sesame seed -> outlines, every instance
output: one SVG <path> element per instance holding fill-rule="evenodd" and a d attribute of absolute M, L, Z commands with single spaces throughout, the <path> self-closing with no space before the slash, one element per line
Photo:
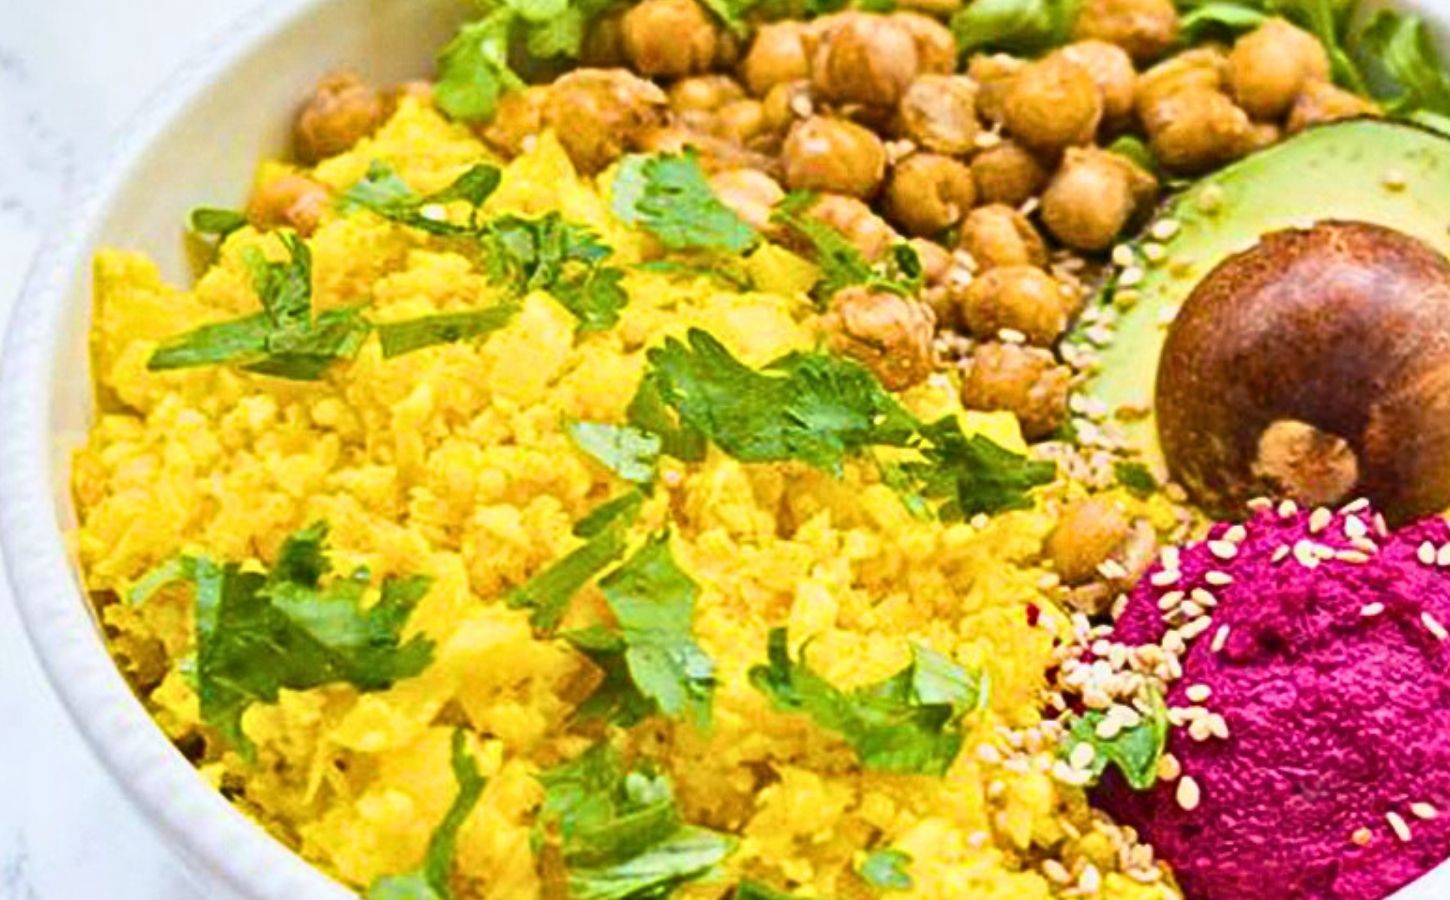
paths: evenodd
<path fill-rule="evenodd" d="M 1178 547 L 1171 545 L 1163 548 L 1160 554 L 1160 558 L 1163 568 L 1168 569 L 1178 569 L 1181 561 L 1181 553 Z"/>
<path fill-rule="evenodd" d="M 1162 595 L 1157 604 L 1158 608 L 1162 611 L 1167 611 L 1176 607 L 1184 600 L 1184 592 L 1179 590 L 1170 591 Z"/>
<path fill-rule="evenodd" d="M 1055 882 L 1061 884 L 1066 884 L 1072 881 L 1071 875 L 1064 865 L 1060 861 L 1053 859 L 1049 859 L 1043 862 L 1042 867 L 1043 872 L 1046 877 Z"/>
<path fill-rule="evenodd" d="M 1310 534 L 1318 534 L 1327 528 L 1332 521 L 1333 517 L 1333 513 L 1328 509 L 1323 507 L 1318 507 L 1313 510 L 1310 516 L 1308 525 Z"/>
<path fill-rule="evenodd" d="M 1386 819 L 1398 839 L 1402 842 L 1410 842 L 1412 835 L 1411 830 L 1403 817 L 1396 812 L 1391 811 L 1386 814 Z"/>
<path fill-rule="evenodd" d="M 1438 810 L 1431 804 L 1424 802 L 1417 802 L 1410 804 L 1409 810 L 1416 817 L 1422 820 L 1434 820 L 1438 815 Z"/>
<path fill-rule="evenodd" d="M 995 745 L 984 743 L 979 745 L 976 752 L 979 760 L 984 763 L 994 765 L 1000 764 L 1003 760 L 1001 753 Z"/>
<path fill-rule="evenodd" d="M 1202 212 L 1213 214 L 1221 209 L 1225 198 L 1222 186 L 1216 183 L 1210 183 L 1201 189 L 1197 196 L 1197 205 Z"/>
<path fill-rule="evenodd" d="M 1430 612 L 1426 611 L 1421 613 L 1420 619 L 1425 628 L 1439 641 L 1444 641 L 1450 637 L 1450 633 L 1446 629 Z"/>
<path fill-rule="evenodd" d="M 1229 736 L 1229 730 L 1225 719 L 1221 714 L 1213 713 L 1208 716 L 1205 720 L 1212 735 L 1222 740 L 1226 740 Z"/>
<path fill-rule="evenodd" d="M 1226 530 L 1222 537 L 1225 540 L 1238 544 L 1243 542 L 1247 537 L 1247 530 L 1242 524 L 1235 524 Z"/>
<path fill-rule="evenodd" d="M 1027 338 L 1024 332 L 1011 328 L 1001 328 L 998 333 L 998 337 L 1002 343 L 1022 345 L 1026 343 Z"/>
<path fill-rule="evenodd" d="M 1201 791 L 1195 779 L 1191 776 L 1185 775 L 1179 780 L 1175 795 L 1178 805 L 1186 811 L 1192 811 L 1198 807 L 1201 799 Z"/>
<path fill-rule="evenodd" d="M 1165 568 L 1153 574 L 1150 578 L 1150 584 L 1156 587 L 1162 587 L 1171 585 L 1175 583 L 1179 580 L 1181 573 L 1175 568 Z"/>
<path fill-rule="evenodd" d="M 1354 564 L 1362 564 L 1367 563 L 1370 559 L 1370 555 L 1358 550 L 1340 550 L 1335 553 L 1334 559 L 1344 562 Z"/>
<path fill-rule="evenodd" d="M 1355 830 L 1352 834 L 1350 840 L 1358 846 L 1366 846 L 1372 841 L 1372 831 L 1366 827 L 1362 827 Z"/>
<path fill-rule="evenodd" d="M 1361 538 L 1351 538 L 1351 545 L 1356 549 L 1370 556 L 1378 553 L 1380 549 L 1378 545 L 1372 540 L 1366 537 Z"/>
<path fill-rule="evenodd" d="M 1367 510 L 1370 506 L 1369 498 L 1361 497 L 1342 507 L 1341 512 L 1345 514 L 1355 514 Z"/>
<path fill-rule="evenodd" d="M 1201 683 L 1197 683 L 1188 687 L 1185 692 L 1186 698 L 1194 703 L 1202 703 L 1210 697 L 1212 692 L 1210 686 Z"/>
<path fill-rule="evenodd" d="M 1283 519 L 1288 519 L 1294 517 L 1298 512 L 1298 506 L 1293 500 L 1285 499 L 1279 505 L 1277 511 L 1278 516 Z"/>
<path fill-rule="evenodd" d="M 1353 539 L 1366 537 L 1370 530 L 1363 520 L 1350 513 L 1344 521 L 1344 532 L 1347 538 Z"/>
<path fill-rule="evenodd" d="M 1119 561 L 1112 559 L 1107 559 L 1098 565 L 1097 570 L 1100 575 L 1105 579 L 1110 580 L 1121 580 L 1128 577 L 1128 573 L 1126 569 Z"/>
<path fill-rule="evenodd" d="M 1095 732 L 1096 736 L 1103 740 L 1111 740 L 1119 734 L 1123 727 L 1120 721 L 1114 717 L 1104 717 L 1095 728 Z"/>
<path fill-rule="evenodd" d="M 1194 600 L 1187 600 L 1181 605 L 1180 610 L 1183 616 L 1191 619 L 1196 618 L 1204 613 L 1204 609 L 1199 603 Z"/>
<path fill-rule="evenodd" d="M 1214 570 L 1206 573 L 1204 577 L 1206 583 L 1212 586 L 1225 586 L 1233 583 L 1234 579 L 1230 574 L 1222 571 Z"/>
<path fill-rule="evenodd" d="M 1380 602 L 1371 602 L 1361 607 L 1360 614 L 1363 617 L 1372 617 L 1377 616 L 1383 613 L 1385 609 L 1384 604 Z"/>
<path fill-rule="evenodd" d="M 1425 541 L 1417 548 L 1417 558 L 1420 563 L 1426 566 L 1431 566 L 1435 565 L 1436 559 L 1436 549 L 1431 542 Z"/>
<path fill-rule="evenodd" d="M 1212 617 L 1204 616 L 1195 619 L 1182 626 L 1179 631 L 1185 641 L 1190 641 L 1196 638 L 1206 631 L 1212 625 Z"/>
<path fill-rule="evenodd" d="M 1169 218 L 1164 218 L 1155 223 L 1150 230 L 1150 234 L 1154 239 L 1165 242 L 1173 239 L 1181 231 L 1181 223 L 1175 219 Z"/>
<path fill-rule="evenodd" d="M 1077 887 L 1080 892 L 1089 895 L 1097 894 L 1100 890 L 1102 885 L 1102 877 L 1097 867 L 1089 863 L 1083 870 L 1078 879 Z"/>
<path fill-rule="evenodd" d="M 1246 505 L 1249 510 L 1256 512 L 1262 512 L 1273 508 L 1273 502 L 1269 497 L 1259 496 L 1249 500 Z"/>
<path fill-rule="evenodd" d="M 1215 633 L 1210 646 L 1211 651 L 1215 653 L 1221 652 L 1226 644 L 1230 631 L 1230 625 L 1224 624 L 1219 627 Z"/>
<path fill-rule="evenodd" d="M 1194 718 L 1189 724 L 1188 729 L 1189 736 L 1196 742 L 1202 742 L 1206 741 L 1213 736 L 1211 728 L 1206 717 Z"/>
<path fill-rule="evenodd" d="M 1293 548 L 1293 553 L 1296 561 L 1303 567 L 1311 570 L 1318 567 L 1320 561 L 1313 543 L 1306 540 L 1301 540 L 1296 542 Z"/>
<path fill-rule="evenodd" d="M 1237 545 L 1229 541 L 1221 540 L 1214 540 L 1208 542 L 1207 546 L 1211 554 L 1217 558 L 1225 561 L 1234 559 L 1237 555 L 1238 551 Z"/>
<path fill-rule="evenodd" d="M 1450 543 L 1439 548 L 1436 557 L 1436 564 L 1441 567 L 1445 567 L 1450 566 Z"/>
<path fill-rule="evenodd" d="M 1288 557 L 1291 551 L 1289 546 L 1285 545 L 1276 548 L 1271 555 L 1271 562 L 1275 564 L 1279 563 Z"/>
<path fill-rule="evenodd" d="M 1115 265 L 1125 268 L 1132 265 L 1136 262 L 1136 256 L 1133 247 L 1127 244 L 1120 244 L 1113 248 L 1111 256 L 1112 261 Z"/>
<path fill-rule="evenodd" d="M 1389 531 L 1388 526 L 1383 514 L 1376 512 L 1373 518 L 1374 531 L 1382 537 L 1389 536 Z"/>
<path fill-rule="evenodd" d="M 1145 277 L 1146 273 L 1142 267 L 1135 265 L 1123 268 L 1117 283 L 1119 287 L 1130 288 L 1135 286 L 1141 284 Z"/>
<path fill-rule="evenodd" d="M 1078 769 L 1088 769 L 1093 763 L 1096 751 L 1090 742 L 1081 742 L 1076 745 L 1070 753 L 1068 761 L 1071 766 Z"/>
<path fill-rule="evenodd" d="M 1175 756 L 1171 753 L 1166 752 L 1160 757 L 1157 768 L 1157 773 L 1159 778 L 1166 781 L 1176 780 L 1182 773 L 1181 765 Z"/>
<path fill-rule="evenodd" d="M 1156 265 L 1164 261 L 1168 256 L 1168 250 L 1160 243 L 1148 242 L 1142 248 L 1143 254 L 1150 265 Z"/>
<path fill-rule="evenodd" d="M 1203 608 L 1215 608 L 1218 604 L 1218 600 L 1215 595 L 1203 588 L 1194 588 L 1190 594 L 1191 599 L 1199 606 Z"/>

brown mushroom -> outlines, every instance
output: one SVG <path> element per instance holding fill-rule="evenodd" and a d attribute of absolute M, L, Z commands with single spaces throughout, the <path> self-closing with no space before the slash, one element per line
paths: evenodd
<path fill-rule="evenodd" d="M 1254 248 L 1222 262 L 1193 292 L 1168 332 L 1158 372 L 1156 408 L 1162 449 L 1173 476 L 1214 516 L 1241 512 L 1245 501 L 1259 494 L 1284 495 L 1314 504 L 1366 496 L 1397 523 L 1450 507 L 1450 262 L 1418 239 L 1373 224 L 1325 221 L 1309 229 L 1271 233 Z"/>

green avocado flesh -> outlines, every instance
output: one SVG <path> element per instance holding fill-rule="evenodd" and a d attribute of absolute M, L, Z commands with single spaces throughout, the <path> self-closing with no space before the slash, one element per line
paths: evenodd
<path fill-rule="evenodd" d="M 1229 256 L 1253 248 L 1264 234 L 1332 219 L 1360 221 L 1392 228 L 1424 241 L 1450 257 L 1450 138 L 1410 124 L 1364 119 L 1317 127 L 1244 159 L 1190 186 L 1164 205 L 1157 218 L 1132 246 L 1143 280 L 1126 288 L 1121 267 L 1108 282 L 1101 300 L 1118 310 L 1107 347 L 1100 327 L 1080 324 L 1068 342 L 1094 348 L 1100 364 L 1080 391 L 1109 411 L 1128 446 L 1154 463 L 1161 462 L 1152 408 L 1160 354 L 1173 316 L 1203 277 Z M 1153 243 L 1162 260 L 1151 264 L 1146 254 Z"/>

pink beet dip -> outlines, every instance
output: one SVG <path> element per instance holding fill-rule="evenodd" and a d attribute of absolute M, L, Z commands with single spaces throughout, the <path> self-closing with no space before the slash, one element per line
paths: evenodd
<path fill-rule="evenodd" d="M 1379 900 L 1433 867 L 1450 854 L 1450 647 L 1440 623 L 1450 626 L 1450 568 L 1420 561 L 1422 543 L 1436 551 L 1450 541 L 1450 527 L 1434 518 L 1385 537 L 1372 526 L 1372 511 L 1338 515 L 1312 535 L 1308 513 L 1261 512 L 1244 524 L 1247 533 L 1230 560 L 1211 552 L 1206 541 L 1182 549 L 1178 584 L 1155 586 L 1146 577 L 1134 592 L 1116 627 L 1115 639 L 1131 646 L 1160 643 L 1167 629 L 1158 601 L 1168 591 L 1206 587 L 1217 599 L 1210 627 L 1191 643 L 1182 658 L 1183 674 L 1165 694 L 1168 708 L 1194 706 L 1185 694 L 1191 685 L 1207 685 L 1212 693 L 1201 705 L 1225 717 L 1230 736 L 1196 741 L 1182 728 L 1170 729 L 1167 748 L 1200 787 L 1201 801 L 1189 812 L 1175 800 L 1176 783 L 1161 781 L 1148 792 L 1135 792 L 1111 771 L 1096 793 L 1101 806 L 1140 833 L 1172 867 L 1187 897 L 1214 900 L 1309 898 Z M 1344 555 L 1308 566 L 1312 544 L 1284 554 L 1302 540 Z M 1232 584 L 1210 587 L 1204 576 L 1211 571 L 1228 573 Z M 1407 841 L 1390 825 L 1393 812 L 1409 830 Z M 1224 624 L 1229 631 L 1216 652 L 1213 639 Z M 1222 539 L 1230 526 L 1219 524 L 1209 537 Z"/>

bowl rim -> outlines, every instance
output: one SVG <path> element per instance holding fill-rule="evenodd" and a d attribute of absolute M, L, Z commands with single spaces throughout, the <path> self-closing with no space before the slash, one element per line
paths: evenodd
<path fill-rule="evenodd" d="M 301 19 L 323 0 L 261 0 L 206 39 L 143 102 L 108 146 L 66 189 L 63 209 L 77 210 L 76 227 L 49 228 L 16 299 L 0 356 L 0 545 L 14 599 L 31 647 L 51 687 L 92 752 L 153 831 L 159 831 L 195 880 L 211 889 L 205 895 L 280 900 L 348 898 L 353 894 L 248 818 L 202 778 L 155 723 L 111 659 L 78 584 L 53 494 L 52 377 L 68 290 L 85 265 L 106 210 L 154 143 L 187 111 L 198 97 L 251 51 Z"/>

